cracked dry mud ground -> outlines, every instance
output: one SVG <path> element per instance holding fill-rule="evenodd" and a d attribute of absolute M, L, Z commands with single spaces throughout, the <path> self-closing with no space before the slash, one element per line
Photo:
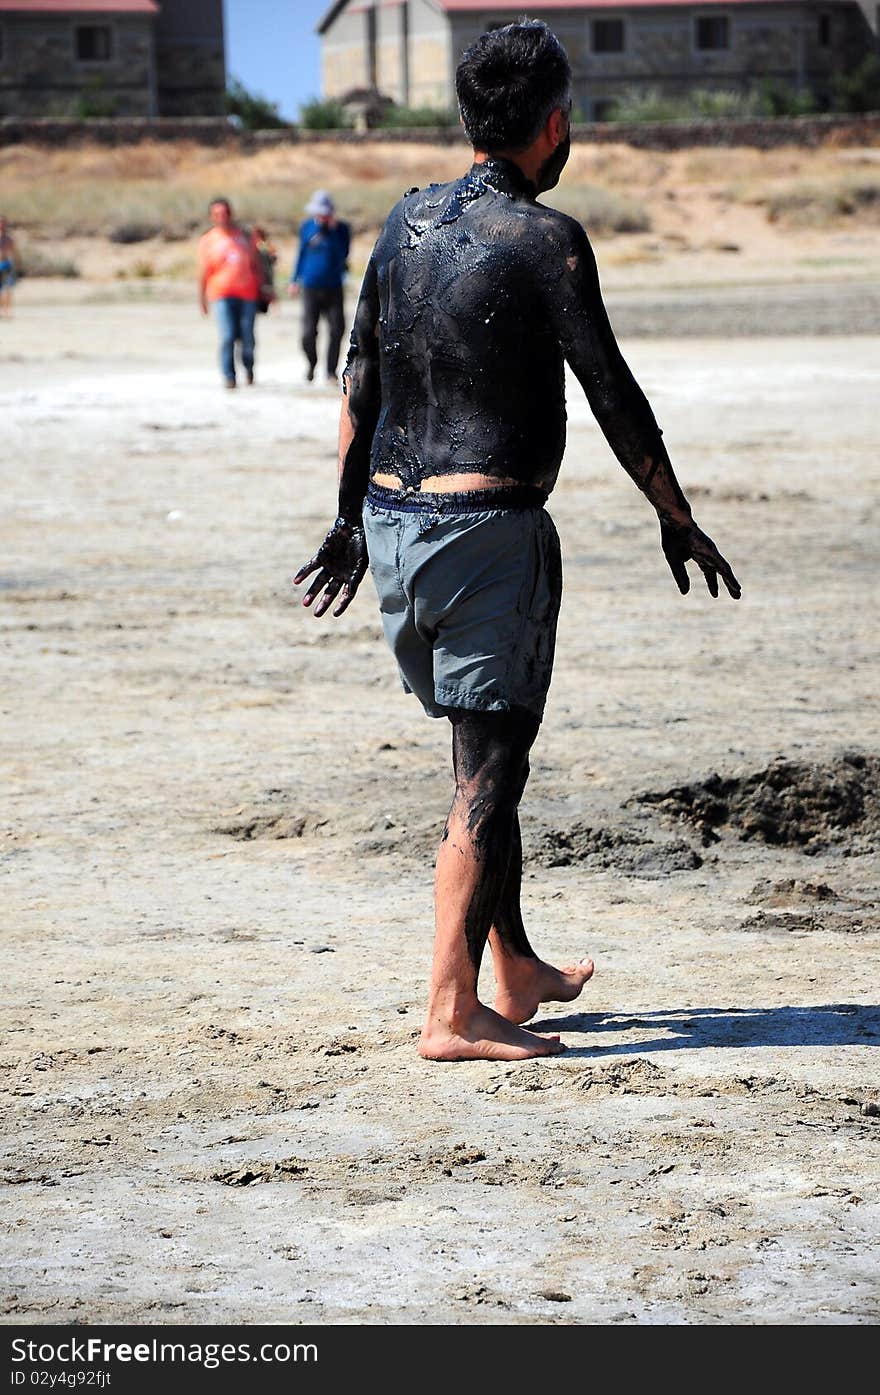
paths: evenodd
<path fill-rule="evenodd" d="M 873 1322 L 879 1317 L 880 1149 L 876 783 L 878 739 L 869 595 L 878 560 L 876 423 L 880 338 L 629 340 L 624 349 L 652 402 L 697 517 L 730 558 L 745 587 L 741 603 L 677 594 L 659 551 L 655 522 L 571 390 L 569 452 L 551 508 L 562 536 L 566 582 L 557 671 L 524 811 L 527 920 L 541 949 L 561 962 L 590 951 L 598 970 L 580 1002 L 544 1013 L 570 1047 L 562 1059 L 526 1065 L 427 1066 L 414 1052 L 430 951 L 430 858 L 448 801 L 447 735 L 398 690 L 368 584 L 343 620 L 318 622 L 291 602 L 288 579 L 333 518 L 335 398 L 300 386 L 296 320 L 288 313 L 262 327 L 259 387 L 224 398 L 215 383 L 213 333 L 181 305 L 29 305 L 24 285 L 3 380 L 2 612 L 5 810 L 2 885 L 7 1010 L 0 1059 L 5 1106 L 3 1311 L 7 1321 L 676 1322 Z"/>

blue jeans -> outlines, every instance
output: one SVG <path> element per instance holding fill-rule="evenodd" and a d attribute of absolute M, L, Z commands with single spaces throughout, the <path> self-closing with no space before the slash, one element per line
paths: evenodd
<path fill-rule="evenodd" d="M 255 340 L 254 329 L 257 306 L 256 301 L 246 301 L 237 297 L 222 297 L 214 302 L 220 335 L 220 365 L 223 376 L 229 382 L 234 382 L 236 377 L 234 349 L 236 341 L 240 341 L 242 363 L 246 372 L 252 373 L 254 366 Z"/>

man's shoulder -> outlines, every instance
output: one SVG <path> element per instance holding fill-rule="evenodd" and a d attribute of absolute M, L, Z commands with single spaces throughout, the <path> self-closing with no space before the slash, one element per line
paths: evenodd
<path fill-rule="evenodd" d="M 584 244 L 589 242 L 586 231 L 579 220 L 551 206 L 536 203 L 531 205 L 536 225 L 536 229 L 553 246 L 566 251 L 582 248 Z"/>
<path fill-rule="evenodd" d="M 402 216 L 407 208 L 418 205 L 424 198 L 440 189 L 441 185 L 436 183 L 432 183 L 424 186 L 414 185 L 405 189 L 397 200 L 392 206 L 386 219 L 386 224 L 398 217 Z"/>
<path fill-rule="evenodd" d="M 381 243 L 386 243 L 400 234 L 402 225 L 405 220 L 407 207 L 411 202 L 413 196 L 423 192 L 418 186 L 414 186 L 403 193 L 391 207 L 385 218 L 377 240 L 377 246 Z"/>
<path fill-rule="evenodd" d="M 444 196 L 452 191 L 463 182 L 463 177 L 457 177 L 451 180 L 431 182 L 425 185 L 416 185 L 407 187 L 393 206 L 388 216 L 401 215 L 408 211 L 414 211 L 428 205 L 433 209 L 442 207 Z"/>
<path fill-rule="evenodd" d="M 394 242 L 404 235 L 407 228 L 418 233 L 426 232 L 430 227 L 444 222 L 444 213 L 450 199 L 463 180 L 457 178 L 446 182 L 432 182 L 423 186 L 418 185 L 407 188 L 392 207 L 385 220 L 381 236 L 387 242 Z"/>

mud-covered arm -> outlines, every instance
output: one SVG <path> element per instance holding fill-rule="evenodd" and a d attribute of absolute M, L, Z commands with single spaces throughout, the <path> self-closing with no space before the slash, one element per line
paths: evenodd
<path fill-rule="evenodd" d="M 367 553 L 362 517 L 369 476 L 370 452 L 380 408 L 379 347 L 379 299 L 375 263 L 371 256 L 364 279 L 353 323 L 349 351 L 343 375 L 343 396 L 340 415 L 338 465 L 338 515 L 317 553 L 294 577 L 295 585 L 317 572 L 302 601 L 307 607 L 320 595 L 314 614 L 321 616 L 338 596 L 339 600 L 332 614 L 340 615 L 352 600 L 367 568 Z"/>
<path fill-rule="evenodd" d="M 342 376 L 343 399 L 340 424 L 339 453 L 339 516 L 353 522 L 360 522 L 369 479 L 371 446 L 380 411 L 379 332 L 380 305 L 375 261 L 372 256 L 367 267 L 353 321 L 348 354 Z"/>
<path fill-rule="evenodd" d="M 717 573 L 721 574 L 729 593 L 737 599 L 741 590 L 728 564 L 693 519 L 691 509 L 675 475 L 652 409 L 623 357 L 613 332 L 603 301 L 594 253 L 584 230 L 572 220 L 567 223 L 568 236 L 550 255 L 556 258 L 550 302 L 564 356 L 583 387 L 593 413 L 617 459 L 656 510 L 660 522 L 662 547 L 679 589 L 686 594 L 690 585 L 685 565 L 692 557 L 700 566 L 712 595 L 718 595 Z"/>
<path fill-rule="evenodd" d="M 602 296 L 594 253 L 584 230 L 572 222 L 567 226 L 568 235 L 562 245 L 553 249 L 557 261 L 554 293 L 550 300 L 555 309 L 557 329 L 565 357 L 584 389 L 592 411 L 616 457 L 663 518 L 685 525 L 691 520 L 691 509 L 676 479 L 651 407 L 624 359 L 613 333 Z"/>

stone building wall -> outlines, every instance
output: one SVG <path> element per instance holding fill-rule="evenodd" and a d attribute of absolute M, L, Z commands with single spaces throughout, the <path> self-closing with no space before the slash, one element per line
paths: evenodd
<path fill-rule="evenodd" d="M 151 15 L 117 15 L 87 14 L 75 16 L 1 13 L 2 53 L 0 60 L 0 115 L 21 117 L 76 116 L 82 102 L 105 108 L 108 115 L 149 117 L 158 114 Z M 76 31 L 80 25 L 108 26 L 111 37 L 110 57 L 106 60 L 82 61 L 77 58 Z"/>
<path fill-rule="evenodd" d="M 226 73 L 222 0 L 167 0 L 160 8 L 155 31 L 159 115 L 170 117 L 193 115 L 222 115 L 225 110 Z"/>
<path fill-rule="evenodd" d="M 339 98 L 352 89 L 367 87 L 370 82 L 365 5 L 353 9 L 347 8 L 334 21 L 321 40 L 322 72 L 322 94 L 326 99 Z"/>
<path fill-rule="evenodd" d="M 402 3 L 386 3 L 376 8 L 376 86 L 380 92 L 390 97 L 400 105 L 408 105 L 407 74 L 405 52 L 406 33 L 405 22 L 406 6 Z"/>
<path fill-rule="evenodd" d="M 410 105 L 414 107 L 455 108 L 453 46 L 453 34 L 448 18 L 425 0 L 409 0 L 410 68 Z"/>
<path fill-rule="evenodd" d="M 833 74 L 852 66 L 875 40 L 858 4 L 821 6 L 820 0 L 807 0 L 801 5 L 768 2 L 739 6 L 628 7 L 589 11 L 569 8 L 541 10 L 541 16 L 563 40 L 575 70 L 575 103 L 585 117 L 599 116 L 603 106 L 627 89 L 649 86 L 674 96 L 696 87 L 745 89 L 763 78 L 812 87 L 821 97 L 830 93 Z M 374 82 L 393 99 L 414 106 L 455 107 L 455 67 L 462 51 L 493 22 L 507 22 L 519 12 L 515 8 L 486 6 L 484 11 L 443 11 L 426 0 L 378 0 L 375 4 L 375 74 L 368 59 L 368 15 L 372 0 L 350 0 L 321 37 L 325 96 L 334 96 Z M 719 50 L 697 50 L 694 27 L 700 14 L 728 14 L 729 47 Z M 591 37 L 593 19 L 622 17 L 626 38 L 623 53 L 595 53 Z M 819 43 L 819 14 L 831 15 L 830 44 Z M 406 14 L 408 64 L 403 61 L 403 10 Z"/>
<path fill-rule="evenodd" d="M 427 0 L 380 0 L 374 5 L 368 0 L 353 0 L 335 18 L 322 36 L 322 95 L 327 98 L 340 98 L 351 90 L 376 85 L 380 91 L 401 105 L 443 107 L 451 106 L 451 34 L 447 17 Z M 369 45 L 371 9 L 375 16 L 375 72 L 371 66 Z"/>

